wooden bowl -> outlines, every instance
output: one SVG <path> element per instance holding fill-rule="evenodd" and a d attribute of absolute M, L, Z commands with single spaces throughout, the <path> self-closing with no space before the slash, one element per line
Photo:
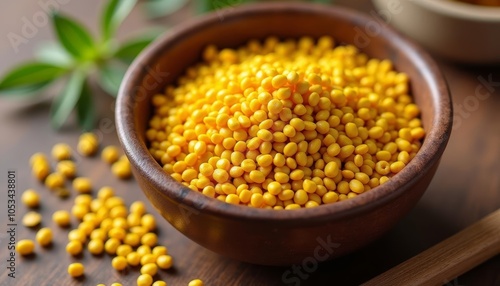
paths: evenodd
<path fill-rule="evenodd" d="M 160 214 L 177 229 L 193 241 L 219 254 L 242 261 L 266 265 L 286 265 L 321 261 L 344 255 L 362 247 L 381 236 L 404 216 L 417 202 L 428 186 L 435 172 L 450 135 L 452 123 L 452 108 L 450 96 L 446 83 L 436 65 L 424 51 L 407 40 L 389 27 L 359 13 L 341 8 L 299 3 L 267 3 L 223 10 L 197 19 L 189 20 L 173 29 L 146 49 L 135 61 L 129 69 L 121 87 L 117 101 L 116 118 L 120 141 L 133 167 L 133 172 L 143 191 Z M 411 80 L 411 90 L 417 104 L 421 107 L 423 124 L 427 134 L 421 149 L 416 156 L 404 169 L 385 184 L 351 199 L 315 208 L 286 211 L 267 210 L 227 204 L 191 190 L 172 179 L 153 158 L 148 151 L 145 135 L 151 113 L 150 98 L 184 72 L 187 67 L 199 61 L 202 49 L 210 44 L 226 47 L 236 47 L 254 38 L 262 39 L 272 34 L 282 38 L 306 36 L 319 37 L 323 35 L 333 36 L 337 42 L 356 43 L 357 31 L 372 23 L 379 25 L 379 33 L 359 48 L 371 57 L 393 60 L 396 69 L 407 73 Z"/>
<path fill-rule="evenodd" d="M 500 38 L 498 34 L 500 30 L 500 7 L 483 6 L 448 0 L 404 0 L 398 1 L 396 7 L 393 0 L 372 0 L 378 10 L 382 12 L 390 24 L 439 55 L 457 62 L 475 64 L 500 64 Z"/>

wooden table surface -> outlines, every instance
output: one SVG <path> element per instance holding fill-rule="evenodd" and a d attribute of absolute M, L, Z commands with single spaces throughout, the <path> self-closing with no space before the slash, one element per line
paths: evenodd
<path fill-rule="evenodd" d="M 500 207 L 500 84 L 481 87 L 485 80 L 500 82 L 500 67 L 476 67 L 453 64 L 435 57 L 449 83 L 456 109 L 456 125 L 436 176 L 420 202 L 397 226 L 379 240 L 359 251 L 343 258 L 320 264 L 317 270 L 303 277 L 300 285 L 356 285 L 387 270 L 450 236 Z M 49 93 L 37 101 L 14 101 L 0 98 L 0 183 L 2 191 L 0 195 L 0 285 L 93 285 L 120 281 L 124 285 L 134 285 L 139 270 L 134 269 L 122 274 L 112 269 L 109 255 L 94 257 L 87 252 L 77 260 L 64 252 L 68 230 L 57 228 L 49 217 L 57 209 L 70 209 L 73 199 L 61 200 L 47 190 L 31 176 L 28 161 L 31 154 L 38 151 L 49 153 L 52 145 L 59 142 L 66 142 L 75 148 L 79 132 L 72 120 L 59 132 L 52 131 L 48 120 L 49 104 L 46 98 L 53 96 Z M 175 260 L 175 268 L 159 275 L 171 285 L 186 285 L 191 279 L 201 278 L 209 285 L 285 285 L 281 277 L 291 267 L 264 267 L 233 261 L 206 250 L 188 239 L 160 218 L 148 203 L 148 209 L 158 217 L 160 242 L 168 247 Z M 7 277 L 6 263 L 8 238 L 6 201 L 7 170 L 15 170 L 17 179 L 17 199 L 16 220 L 18 224 L 27 210 L 20 202 L 21 192 L 28 188 L 35 188 L 42 196 L 40 211 L 43 215 L 42 226 L 52 227 L 55 235 L 53 246 L 47 249 L 37 247 L 35 257 L 16 257 L 15 279 Z M 10 32 L 21 34 L 24 17 L 29 18 L 42 8 L 37 4 L 48 1 L 21 1 L 0 4 L 0 18 L 3 24 L 0 28 L 0 74 L 19 61 L 32 57 L 34 46 L 52 37 L 49 25 L 40 28 L 28 42 L 19 46 L 17 53 L 5 36 Z M 121 181 L 112 176 L 108 166 L 95 157 L 80 159 L 78 174 L 91 177 L 96 187 L 111 185 L 129 203 L 138 199 L 147 201 L 134 180 Z M 500 285 L 500 255 L 459 277 L 442 283 L 448 285 Z M 60 8 L 91 26 L 95 32 L 101 0 L 81 1 L 60 1 Z M 120 37 L 126 37 L 131 30 L 140 31 L 148 22 L 137 8 L 120 31 Z M 112 98 L 96 93 L 99 98 L 99 112 L 102 122 L 114 122 Z M 66 275 L 66 266 L 73 261 L 82 261 L 86 267 L 86 278 L 75 280 Z M 185 19 L 190 10 L 187 6 L 180 14 L 153 22 L 157 25 L 170 25 Z M 103 138 L 103 145 L 119 144 L 113 126 L 99 131 Z M 375 11 L 368 1 L 344 1 L 337 1 L 368 12 Z M 17 224 L 16 239 L 34 238 L 35 231 Z"/>

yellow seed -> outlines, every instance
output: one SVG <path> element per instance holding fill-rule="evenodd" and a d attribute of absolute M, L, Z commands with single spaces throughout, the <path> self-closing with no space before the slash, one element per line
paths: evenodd
<path fill-rule="evenodd" d="M 104 148 L 101 153 L 101 159 L 105 162 L 109 164 L 112 164 L 116 162 L 119 158 L 119 148 L 113 145 L 109 145 Z"/>
<path fill-rule="evenodd" d="M 349 186 L 350 190 L 356 193 L 363 193 L 364 191 L 364 185 L 359 181 L 355 179 L 353 179 L 349 182 Z"/>
<path fill-rule="evenodd" d="M 153 281 L 153 279 L 151 275 L 147 274 L 141 274 L 137 279 L 137 286 L 148 286 L 152 285 Z"/>
<path fill-rule="evenodd" d="M 48 188 L 53 190 L 57 188 L 63 187 L 64 185 L 65 180 L 64 176 L 58 173 L 52 173 L 47 176 L 45 180 L 45 184 L 47 187 Z"/>
<path fill-rule="evenodd" d="M 121 244 L 119 240 L 115 238 L 110 238 L 105 242 L 104 247 L 104 248 L 107 253 L 112 255 L 115 254 L 118 247 Z"/>
<path fill-rule="evenodd" d="M 99 189 L 97 194 L 97 198 L 103 201 L 105 201 L 109 198 L 113 197 L 114 195 L 114 189 L 111 187 L 106 186 Z"/>
<path fill-rule="evenodd" d="M 34 227 L 41 223 L 42 218 L 40 214 L 36 212 L 32 211 L 30 211 L 23 216 L 22 221 L 23 225 L 27 227 Z"/>
<path fill-rule="evenodd" d="M 65 227 L 69 225 L 70 223 L 70 213 L 64 210 L 60 210 L 55 212 L 54 212 L 52 216 L 52 220 L 58 225 L 62 227 Z"/>
<path fill-rule="evenodd" d="M 117 270 L 119 271 L 124 270 L 127 266 L 127 260 L 125 257 L 121 256 L 117 256 L 112 259 L 112 267 Z"/>
<path fill-rule="evenodd" d="M 58 160 L 56 161 L 67 160 L 71 158 L 71 149 L 69 145 L 63 143 L 59 143 L 55 145 L 54 145 L 52 149 L 51 153 L 54 159 Z"/>
<path fill-rule="evenodd" d="M 90 240 L 87 247 L 90 253 L 96 255 L 98 255 L 102 253 L 104 249 L 104 244 L 102 240 L 98 239 L 93 239 L 91 240 Z"/>
<path fill-rule="evenodd" d="M 82 251 L 83 247 L 81 242 L 77 240 L 70 240 L 66 246 L 66 252 L 74 256 L 79 255 Z"/>
<path fill-rule="evenodd" d="M 68 234 L 68 240 L 73 241 L 71 240 L 76 240 L 82 242 L 80 243 L 85 243 L 86 241 L 86 234 L 80 229 L 72 229 Z"/>
<path fill-rule="evenodd" d="M 153 286 L 167 286 L 167 283 L 161 280 L 159 280 L 155 281 L 152 285 Z"/>
<path fill-rule="evenodd" d="M 145 245 L 142 245 L 138 247 L 136 251 L 140 256 L 141 258 L 147 254 L 151 254 L 151 248 L 149 246 Z"/>
<path fill-rule="evenodd" d="M 122 256 L 125 257 L 134 250 L 132 248 L 130 245 L 126 244 L 122 244 L 117 247 L 116 253 L 118 256 Z"/>
<path fill-rule="evenodd" d="M 118 161 L 112 164 L 112 173 L 116 176 L 121 179 L 127 179 L 131 177 L 132 173 L 130 164 L 128 160 L 118 160 Z"/>
<path fill-rule="evenodd" d="M 159 255 L 164 255 L 168 254 L 168 250 L 167 247 L 158 245 L 160 246 L 157 246 L 152 249 L 152 254 L 157 257 L 161 256 Z"/>
<path fill-rule="evenodd" d="M 195 280 L 191 280 L 188 285 L 189 286 L 204 286 L 204 284 L 202 280 L 198 279 L 193 279 Z"/>
<path fill-rule="evenodd" d="M 149 253 L 147 253 L 142 256 L 140 261 L 141 265 L 145 265 L 149 263 L 155 263 L 156 259 L 156 258 L 153 254 Z"/>
<path fill-rule="evenodd" d="M 148 274 L 152 276 L 156 275 L 158 268 L 157 264 L 153 263 L 148 263 L 146 264 L 145 264 L 141 267 L 140 272 L 142 274 Z"/>
<path fill-rule="evenodd" d="M 83 177 L 78 177 L 73 180 L 73 187 L 77 192 L 82 193 L 87 193 L 91 192 L 92 188 L 92 183 L 91 185 L 90 179 Z"/>
<path fill-rule="evenodd" d="M 145 214 L 141 219 L 141 225 L 148 230 L 154 230 L 156 227 L 156 220 L 154 216 L 150 214 Z"/>
<path fill-rule="evenodd" d="M 172 267 L 173 263 L 173 258 L 169 255 L 161 255 L 157 257 L 156 262 L 159 268 L 164 269 L 168 269 Z"/>
<path fill-rule="evenodd" d="M 21 201 L 28 207 L 30 208 L 34 208 L 38 207 L 39 203 L 39 196 L 37 192 L 35 190 L 31 189 L 28 189 L 24 191 L 21 197 Z"/>
<path fill-rule="evenodd" d="M 50 173 L 50 165 L 45 161 L 35 161 L 35 163 L 32 168 L 32 173 L 34 177 L 41 181 L 45 180 L 48 176 Z"/>
<path fill-rule="evenodd" d="M 79 277 L 83 275 L 84 273 L 84 268 L 83 264 L 79 263 L 71 263 L 68 267 L 67 271 L 69 275 L 70 275 L 73 277 Z"/>
<path fill-rule="evenodd" d="M 47 246 L 51 244 L 52 242 L 52 232 L 50 228 L 41 228 L 37 233 L 36 235 L 36 239 L 38 243 L 42 246 Z"/>
<path fill-rule="evenodd" d="M 71 210 L 72 213 L 77 219 L 82 220 L 85 215 L 90 211 L 88 206 L 86 205 L 81 204 L 77 204 L 73 206 Z"/>
<path fill-rule="evenodd" d="M 59 162 L 58 162 L 56 166 L 56 168 L 57 172 L 61 174 L 65 177 L 68 178 L 72 178 L 75 176 L 76 172 L 76 166 L 74 162 L 69 160 L 63 160 Z"/>
<path fill-rule="evenodd" d="M 39 152 L 32 155 L 29 160 L 30 166 L 34 167 L 33 166 L 37 163 L 40 162 L 47 163 L 48 161 L 46 155 L 42 153 Z"/>
<path fill-rule="evenodd" d="M 127 263 L 132 266 L 136 266 L 140 264 L 140 259 L 141 259 L 140 255 L 136 252 L 132 252 L 126 255 Z"/>
<path fill-rule="evenodd" d="M 83 155 L 86 156 L 90 156 L 94 155 L 97 151 L 98 147 L 98 140 L 96 135 L 92 133 L 82 133 L 84 134 L 80 135 L 79 141 L 77 147 L 78 152 Z"/>
<path fill-rule="evenodd" d="M 23 239 L 18 241 L 15 248 L 18 253 L 24 256 L 32 254 L 34 250 L 35 246 L 34 242 L 31 240 L 27 239 Z"/>
<path fill-rule="evenodd" d="M 237 50 L 227 48 L 220 50 L 214 46 L 207 47 L 203 54 L 204 62 L 190 68 L 179 80 L 179 85 L 167 87 L 164 93 L 152 97 L 153 114 L 146 135 L 152 155 L 173 179 L 194 190 L 227 203 L 247 205 L 260 208 L 291 209 L 315 206 L 352 198 L 378 184 L 403 168 L 420 148 L 425 133 L 419 118 L 420 111 L 409 95 L 408 76 L 393 70 L 393 64 L 387 60 L 371 60 L 352 46 L 335 46 L 333 38 L 323 37 L 315 43 L 310 37 L 304 37 L 297 41 L 280 42 L 277 38 L 270 38 L 262 44 L 254 40 Z M 220 86 L 212 81 L 214 74 L 220 81 Z M 137 219 L 130 218 L 132 223 L 137 224 Z"/>

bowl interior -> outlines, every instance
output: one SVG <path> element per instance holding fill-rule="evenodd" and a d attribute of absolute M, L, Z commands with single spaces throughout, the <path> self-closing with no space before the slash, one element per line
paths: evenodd
<path fill-rule="evenodd" d="M 362 212 L 403 193 L 409 185 L 419 180 L 439 158 L 445 147 L 451 128 L 451 104 L 445 81 L 434 63 L 425 52 L 404 38 L 382 22 L 349 10 L 318 5 L 294 3 L 267 3 L 269 4 L 251 5 L 217 12 L 178 26 L 159 39 L 137 58 L 129 70 L 122 85 L 117 103 L 117 123 L 121 141 L 126 153 L 135 165 L 140 176 L 144 176 L 162 191 L 167 197 L 174 198 L 189 206 L 217 214 L 237 215 L 244 219 L 305 220 L 312 217 L 323 218 L 317 221 L 332 220 L 332 214 L 336 214 L 336 219 L 353 212 Z M 282 39 L 309 36 L 316 38 L 325 35 L 332 36 L 338 44 L 353 44 L 370 57 L 382 59 L 390 59 L 394 64 L 396 70 L 407 73 L 411 80 L 411 92 L 422 111 L 422 121 L 427 134 L 423 146 L 413 161 L 387 183 L 355 198 L 329 205 L 323 205 L 314 209 L 303 209 L 290 212 L 280 212 L 231 205 L 207 198 L 180 185 L 167 176 L 148 152 L 145 140 L 145 132 L 151 112 L 150 101 L 151 96 L 162 91 L 165 86 L 176 82 L 176 78 L 185 72 L 186 68 L 199 61 L 203 48 L 210 44 L 214 44 L 220 47 L 237 47 L 252 39 L 263 39 L 268 36 L 276 36 Z"/>

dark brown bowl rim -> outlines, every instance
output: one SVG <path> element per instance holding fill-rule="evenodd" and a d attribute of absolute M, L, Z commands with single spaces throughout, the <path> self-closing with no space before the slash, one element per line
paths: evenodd
<path fill-rule="evenodd" d="M 271 13 L 279 11 L 301 12 L 326 15 L 355 23 L 360 26 L 375 20 L 361 13 L 344 8 L 307 3 L 260 3 L 241 6 L 211 13 L 185 22 L 173 28 L 146 48 L 136 59 L 129 68 L 122 83 L 116 103 L 116 120 L 118 136 L 125 152 L 131 162 L 135 166 L 137 176 L 142 176 L 164 195 L 187 207 L 200 211 L 207 215 L 227 216 L 240 220 L 270 221 L 296 223 L 306 223 L 311 220 L 324 222 L 336 220 L 365 213 L 401 195 L 425 175 L 437 163 L 445 148 L 451 132 L 452 122 L 452 108 L 450 94 L 445 80 L 436 64 L 424 50 L 386 24 L 379 23 L 382 27 L 378 36 L 388 38 L 405 51 L 415 65 L 426 72 L 422 74 L 430 84 L 435 108 L 434 120 L 418 154 L 403 170 L 386 183 L 360 195 L 355 198 L 313 208 L 284 211 L 258 209 L 225 203 L 191 190 L 177 182 L 178 190 L 163 188 L 171 183 L 172 179 L 169 180 L 161 167 L 150 154 L 144 142 L 140 140 L 134 129 L 133 96 L 132 91 L 139 85 L 146 72 L 144 68 L 161 56 L 162 48 L 172 41 L 180 40 L 187 35 L 197 33 L 198 27 L 216 24 L 221 20 L 219 16 L 224 14 L 224 22 L 251 14 Z"/>

